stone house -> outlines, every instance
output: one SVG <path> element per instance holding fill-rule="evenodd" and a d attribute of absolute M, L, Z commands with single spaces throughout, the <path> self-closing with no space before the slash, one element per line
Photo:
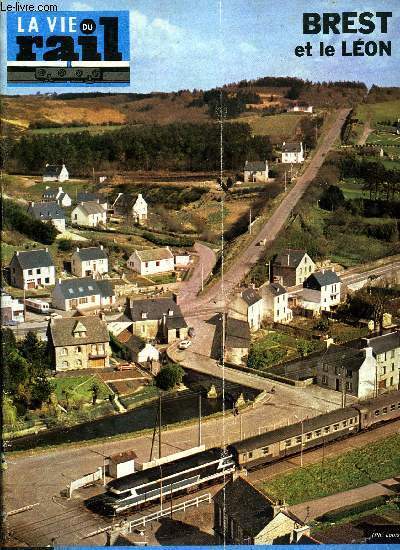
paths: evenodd
<path fill-rule="evenodd" d="M 105 226 L 107 221 L 107 212 L 98 202 L 90 201 L 78 204 L 71 212 L 71 224 L 76 225 L 90 227 L 95 227 L 99 225 Z"/>
<path fill-rule="evenodd" d="M 283 142 L 282 147 L 281 158 L 281 162 L 285 164 L 294 164 L 303 163 L 305 159 L 304 155 L 304 151 L 302 142 L 298 143 L 299 142 Z"/>
<path fill-rule="evenodd" d="M 301 537 L 310 534 L 310 528 L 296 516 L 288 510 L 284 502 L 274 501 L 258 490 L 244 478 L 240 476 L 231 480 L 213 496 L 214 512 L 214 532 L 220 544 L 235 545 L 258 545 L 289 544 L 301 542 Z"/>
<path fill-rule="evenodd" d="M 303 283 L 303 288 L 319 293 L 320 298 L 319 302 L 322 311 L 329 311 L 336 306 L 340 304 L 341 298 L 341 280 L 335 271 L 323 269 L 321 271 L 317 271 L 311 274 Z"/>
<path fill-rule="evenodd" d="M 260 287 L 259 291 L 262 297 L 263 303 L 262 309 L 263 311 L 263 319 L 269 319 L 276 323 L 289 323 L 293 318 L 292 310 L 288 307 L 288 293 L 285 287 L 278 283 L 266 283 Z"/>
<path fill-rule="evenodd" d="M 188 327 L 183 315 L 180 307 L 177 303 L 177 298 L 174 294 L 172 298 L 134 299 L 128 297 L 125 313 L 122 321 L 131 321 L 132 325 L 131 331 L 134 335 L 146 340 L 158 340 L 165 343 L 169 343 L 187 338 L 188 334 Z"/>
<path fill-rule="evenodd" d="M 141 275 L 148 275 L 160 273 L 164 273 L 174 271 L 175 265 L 174 260 L 174 256 L 168 246 L 159 248 L 153 248 L 140 251 L 136 250 L 133 252 L 127 262 L 127 266 Z"/>
<path fill-rule="evenodd" d="M 38 202 L 40 203 L 31 202 L 27 210 L 28 215 L 32 216 L 34 218 L 43 222 L 51 222 L 58 231 L 62 232 L 65 230 L 66 222 L 66 217 L 64 212 L 60 205 L 56 202 Z"/>
<path fill-rule="evenodd" d="M 126 329 L 119 333 L 116 337 L 119 343 L 123 345 L 129 351 L 130 360 L 136 363 L 140 363 L 146 366 L 150 364 L 150 369 L 153 363 L 159 363 L 160 356 L 159 351 L 154 345 L 133 334 L 130 330 Z M 155 369 L 152 369 L 152 373 L 156 375 Z"/>
<path fill-rule="evenodd" d="M 286 287 L 296 286 L 302 284 L 306 278 L 314 272 L 316 268 L 315 264 L 305 250 L 295 249 L 283 249 L 274 260 L 272 266 L 273 279 Z"/>
<path fill-rule="evenodd" d="M 225 355 L 224 360 L 228 363 L 238 365 L 242 365 L 246 363 L 251 341 L 249 324 L 248 324 L 247 320 L 239 319 L 227 315 L 225 323 Z M 219 326 L 220 331 L 222 335 L 222 319 Z"/>
<path fill-rule="evenodd" d="M 56 188 L 49 187 L 51 186 L 47 186 L 42 196 L 42 202 L 57 202 L 60 206 L 69 208 L 72 204 L 72 201 L 69 195 L 63 191 L 62 185 Z"/>
<path fill-rule="evenodd" d="M 44 286 L 50 286 L 55 284 L 55 266 L 47 248 L 27 251 L 16 251 L 9 265 L 10 273 L 10 281 L 13 286 L 23 289 L 32 289 Z"/>
<path fill-rule="evenodd" d="M 109 335 L 106 321 L 96 316 L 81 317 L 63 318 L 50 320 L 48 330 L 48 340 L 52 356 L 53 363 L 56 371 L 66 371 L 79 369 L 98 368 L 109 368 L 109 358 L 111 354 L 109 343 Z"/>
<path fill-rule="evenodd" d="M 267 160 L 263 161 L 250 161 L 246 160 L 244 167 L 244 182 L 251 182 L 264 183 L 268 181 L 269 175 L 269 169 Z"/>
<path fill-rule="evenodd" d="M 229 305 L 229 315 L 235 318 L 245 320 L 248 322 L 250 330 L 254 332 L 260 329 L 263 316 L 263 301 L 261 296 L 255 288 L 248 288 L 235 295 Z"/>
<path fill-rule="evenodd" d="M 66 311 L 76 310 L 81 311 L 98 311 L 102 309 L 110 309 L 115 303 L 115 295 L 110 281 L 106 280 L 97 280 L 90 277 L 81 277 L 61 280 L 60 278 L 55 286 L 52 295 L 52 303 L 55 308 Z"/>
<path fill-rule="evenodd" d="M 103 246 L 101 244 L 100 247 L 76 248 L 76 251 L 72 254 L 71 263 L 72 274 L 78 277 L 83 277 L 97 275 L 102 275 L 108 272 L 108 258 Z"/>
<path fill-rule="evenodd" d="M 61 183 L 69 179 L 69 174 L 65 164 L 59 165 L 54 165 L 46 164 L 42 179 L 44 183 L 45 182 L 50 182 L 57 181 Z"/>

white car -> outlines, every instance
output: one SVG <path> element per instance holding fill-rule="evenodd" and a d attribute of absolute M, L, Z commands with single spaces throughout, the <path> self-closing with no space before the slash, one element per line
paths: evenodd
<path fill-rule="evenodd" d="M 185 350 L 191 346 L 192 342 L 189 340 L 182 340 L 179 344 L 178 348 L 181 350 Z"/>

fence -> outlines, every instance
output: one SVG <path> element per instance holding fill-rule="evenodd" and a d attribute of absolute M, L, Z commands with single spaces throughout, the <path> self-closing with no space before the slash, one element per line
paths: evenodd
<path fill-rule="evenodd" d="M 103 469 L 104 468 L 100 467 L 94 472 L 86 475 L 78 479 L 71 482 L 68 487 L 68 498 L 71 498 L 73 491 L 84 486 L 94 482 L 103 478 Z"/>

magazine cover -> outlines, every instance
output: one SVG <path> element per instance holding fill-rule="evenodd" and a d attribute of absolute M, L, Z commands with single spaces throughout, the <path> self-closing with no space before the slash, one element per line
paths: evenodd
<path fill-rule="evenodd" d="M 40 0 L 0 2 L 1 104 L 1 326 L 2 350 L 1 537 L 3 548 L 135 546 L 208 547 L 275 545 L 386 545 L 387 549 L 400 543 L 400 8 L 399 0 L 264 0 Z"/>

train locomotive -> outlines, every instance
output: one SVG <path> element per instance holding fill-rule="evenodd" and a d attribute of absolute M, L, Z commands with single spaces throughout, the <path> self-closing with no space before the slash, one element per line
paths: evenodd
<path fill-rule="evenodd" d="M 104 515 L 114 515 L 135 510 L 143 506 L 185 491 L 197 490 L 200 486 L 223 481 L 226 475 L 231 474 L 237 469 L 251 470 L 309 449 L 317 447 L 355 434 L 372 428 L 380 424 L 400 417 L 400 391 L 396 391 L 315 417 L 231 444 L 226 449 L 214 448 L 168 463 L 119 478 L 108 483 L 106 492 L 85 502 L 88 507 Z"/>

